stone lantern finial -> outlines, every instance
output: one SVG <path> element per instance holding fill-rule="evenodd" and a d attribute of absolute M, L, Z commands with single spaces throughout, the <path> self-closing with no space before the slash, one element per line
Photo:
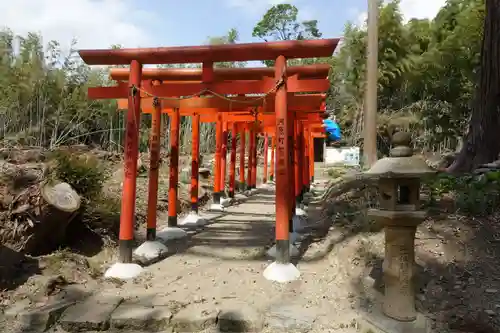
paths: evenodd
<path fill-rule="evenodd" d="M 392 140 L 393 147 L 390 152 L 390 157 L 410 157 L 413 155 L 413 151 L 410 146 L 411 140 L 411 133 L 407 132 L 396 132 L 392 137 L 391 142 Z"/>

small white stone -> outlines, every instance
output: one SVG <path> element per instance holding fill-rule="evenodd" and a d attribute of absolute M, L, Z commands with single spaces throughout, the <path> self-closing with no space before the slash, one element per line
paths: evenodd
<path fill-rule="evenodd" d="M 158 238 L 164 241 L 179 239 L 183 238 L 187 236 L 187 232 L 177 227 L 165 227 L 157 233 L 157 238 Z"/>
<path fill-rule="evenodd" d="M 144 243 L 140 245 L 137 249 L 135 249 L 134 253 L 136 256 L 144 258 L 148 260 L 159 258 L 162 255 L 167 252 L 167 247 L 162 243 L 158 241 L 145 241 Z"/>
<path fill-rule="evenodd" d="M 290 242 L 289 248 L 289 252 L 291 257 L 295 257 L 299 255 L 299 250 Z M 276 258 L 277 252 L 276 245 L 272 246 L 267 252 L 267 254 L 269 257 Z"/>
<path fill-rule="evenodd" d="M 275 262 L 273 262 L 264 270 L 263 275 L 265 279 L 281 283 L 285 283 L 299 279 L 300 273 L 298 269 L 291 263 L 287 264 L 282 264 Z"/>
<path fill-rule="evenodd" d="M 143 269 L 140 265 L 131 263 L 115 263 L 105 272 L 104 277 L 107 278 L 114 278 L 122 280 L 132 279 L 138 276 L 142 273 Z"/>

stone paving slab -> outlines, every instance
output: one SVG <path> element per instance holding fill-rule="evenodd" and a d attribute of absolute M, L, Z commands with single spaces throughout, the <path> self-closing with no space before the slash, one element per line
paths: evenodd
<path fill-rule="evenodd" d="M 341 306 L 335 301 L 339 296 L 331 291 L 331 284 L 319 281 L 333 281 L 335 275 L 324 275 L 324 267 L 319 264 L 299 264 L 301 279 L 288 284 L 276 284 L 264 279 L 263 271 L 271 262 L 265 256 L 256 255 L 253 251 L 264 251 L 273 244 L 275 213 L 273 192 L 261 191 L 239 205 L 229 207 L 225 213 L 215 213 L 212 222 L 188 239 L 187 249 L 145 268 L 143 275 L 136 279 L 127 281 L 113 289 L 103 290 L 99 297 L 118 297 L 121 303 L 102 309 L 102 305 L 86 302 L 86 307 L 95 308 L 91 312 L 97 319 L 90 319 L 83 308 L 75 310 L 79 305 L 69 308 L 66 312 L 79 312 L 84 318 L 80 319 L 75 315 L 72 320 L 79 322 L 86 321 L 93 323 L 88 331 L 109 328 L 109 332 L 266 332 L 328 332 L 332 321 L 338 323 L 344 320 L 345 324 L 335 326 L 335 333 L 353 332 L 342 328 L 350 323 L 353 314 L 343 315 L 349 309 Z M 64 317 L 66 323 L 62 328 L 70 328 L 68 317 Z M 76 331 L 75 324 L 69 332 Z"/>
<path fill-rule="evenodd" d="M 70 332 L 83 332 L 93 330 L 103 331 L 109 329 L 110 323 L 111 315 L 124 299 L 119 296 L 106 296 L 96 295 L 98 296 L 93 296 L 80 303 L 68 308 L 63 314 L 59 322 L 62 328 Z"/>

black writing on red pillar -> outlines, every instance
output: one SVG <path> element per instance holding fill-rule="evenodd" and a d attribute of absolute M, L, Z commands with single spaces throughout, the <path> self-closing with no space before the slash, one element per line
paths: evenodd
<path fill-rule="evenodd" d="M 136 134 L 136 129 L 135 125 L 133 121 L 127 121 L 126 130 L 126 139 L 125 155 L 126 157 L 124 169 L 124 173 L 126 178 L 135 177 L 134 167 L 136 168 L 137 161 L 133 158 L 134 154 L 133 143 L 136 138 L 137 132 Z"/>
<path fill-rule="evenodd" d="M 279 119 L 277 123 L 277 148 L 278 152 L 277 156 L 278 160 L 278 164 L 277 173 L 284 175 L 286 172 L 286 168 L 285 164 L 286 159 L 285 152 L 285 135 L 286 137 L 285 128 L 285 123 L 284 119 Z"/>
<path fill-rule="evenodd" d="M 159 166 L 160 146 L 159 140 L 159 136 L 155 134 L 154 133 L 151 137 L 151 147 L 150 151 L 151 161 L 151 170 L 158 170 Z"/>

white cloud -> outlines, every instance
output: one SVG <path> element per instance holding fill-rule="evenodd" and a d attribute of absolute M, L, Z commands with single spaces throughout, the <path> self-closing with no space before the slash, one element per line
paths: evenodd
<path fill-rule="evenodd" d="M 275 5 L 286 3 L 293 4 L 296 0 L 226 0 L 226 3 L 231 7 L 240 9 L 253 16 L 261 14 L 267 10 L 271 7 Z"/>
<path fill-rule="evenodd" d="M 402 0 L 400 6 L 401 11 L 406 22 L 407 21 L 413 18 L 422 19 L 428 18 L 432 19 L 436 16 L 439 11 L 445 4 L 447 0 Z"/>
<path fill-rule="evenodd" d="M 400 5 L 400 9 L 403 16 L 404 21 L 406 22 L 414 18 L 421 19 L 425 19 L 427 18 L 432 19 L 436 16 L 439 11 L 445 4 L 447 0 L 401 0 Z M 368 12 L 354 9 L 351 9 L 353 19 L 353 23 L 358 26 L 363 26 L 366 24 L 367 14 Z"/>
<path fill-rule="evenodd" d="M 57 40 L 64 47 L 68 46 L 73 38 L 78 39 L 78 48 L 106 48 L 113 44 L 121 44 L 128 47 L 149 46 L 152 41 L 145 30 L 141 26 L 141 22 L 146 22 L 155 17 L 153 13 L 142 11 L 134 11 L 130 2 L 125 0 L 20 0 L 14 1 L 0 0 L 0 26 L 4 26 L 9 28 L 19 35 L 24 35 L 28 32 L 40 32 L 45 44 L 50 40 Z"/>

